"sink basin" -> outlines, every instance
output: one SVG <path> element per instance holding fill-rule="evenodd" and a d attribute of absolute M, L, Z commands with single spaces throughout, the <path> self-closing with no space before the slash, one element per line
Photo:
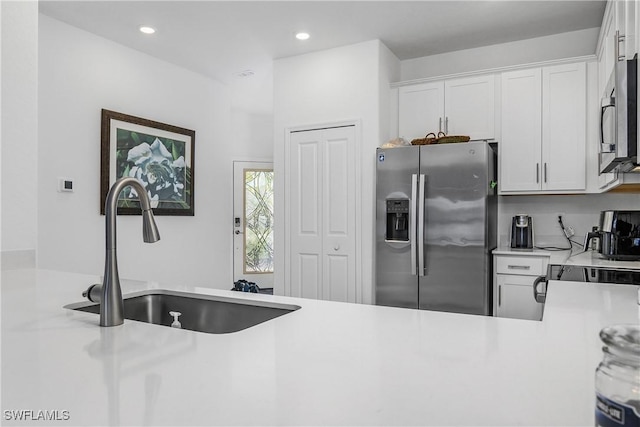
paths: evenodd
<path fill-rule="evenodd" d="M 153 290 L 134 293 L 124 296 L 124 315 L 126 319 L 167 326 L 172 325 L 173 319 L 169 312 L 181 312 L 179 319 L 183 329 L 201 332 L 217 334 L 236 332 L 256 325 L 300 309 L 300 306 L 263 301 L 258 301 L 165 290 Z M 99 314 L 100 305 L 90 302 L 80 302 L 67 305 L 64 308 Z"/>

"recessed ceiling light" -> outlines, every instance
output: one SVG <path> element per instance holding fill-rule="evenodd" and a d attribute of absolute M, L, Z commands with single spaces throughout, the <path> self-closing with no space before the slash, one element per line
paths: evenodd
<path fill-rule="evenodd" d="M 141 26 L 139 29 L 142 33 L 147 34 L 151 34 L 155 33 L 156 30 L 154 28 L 147 26 Z"/>
<path fill-rule="evenodd" d="M 310 36 L 308 33 L 304 32 L 299 32 L 295 34 L 295 37 L 299 40 L 306 40 L 310 38 Z"/>

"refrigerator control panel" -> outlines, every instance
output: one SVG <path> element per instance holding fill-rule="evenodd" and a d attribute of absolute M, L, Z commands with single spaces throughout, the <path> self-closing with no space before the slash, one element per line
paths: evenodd
<path fill-rule="evenodd" d="M 410 206 L 409 199 L 386 199 L 386 241 L 392 241 L 409 242 L 409 214 Z"/>

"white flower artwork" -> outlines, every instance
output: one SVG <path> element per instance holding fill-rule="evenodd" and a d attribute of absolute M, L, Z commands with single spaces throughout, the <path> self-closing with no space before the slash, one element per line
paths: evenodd
<path fill-rule="evenodd" d="M 194 215 L 193 202 L 193 151 L 195 136 L 195 131 L 107 110 L 102 110 L 102 131 L 101 190 L 105 198 L 111 183 L 121 177 L 133 177 L 140 181 L 146 191 L 155 214 L 166 215 Z M 139 194 L 129 186 L 120 193 L 118 204 L 119 213 L 132 214 L 139 214 Z"/>
<path fill-rule="evenodd" d="M 152 144 L 143 143 L 129 150 L 127 157 L 127 162 L 133 163 L 134 166 L 129 169 L 128 175 L 139 179 L 145 187 L 151 200 L 153 209 L 157 207 L 160 200 L 183 199 L 183 194 L 184 184 L 181 179 L 185 165 L 183 155 L 174 161 L 172 155 L 157 137 Z M 137 199 L 138 196 L 133 189 L 128 197 Z"/>

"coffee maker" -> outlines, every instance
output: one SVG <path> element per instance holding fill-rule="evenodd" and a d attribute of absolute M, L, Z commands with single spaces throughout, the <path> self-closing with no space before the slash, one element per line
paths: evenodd
<path fill-rule="evenodd" d="M 510 247 L 514 249 L 532 249 L 534 245 L 533 240 L 533 227 L 532 218 L 525 214 L 518 214 L 512 218 L 510 241 Z"/>

